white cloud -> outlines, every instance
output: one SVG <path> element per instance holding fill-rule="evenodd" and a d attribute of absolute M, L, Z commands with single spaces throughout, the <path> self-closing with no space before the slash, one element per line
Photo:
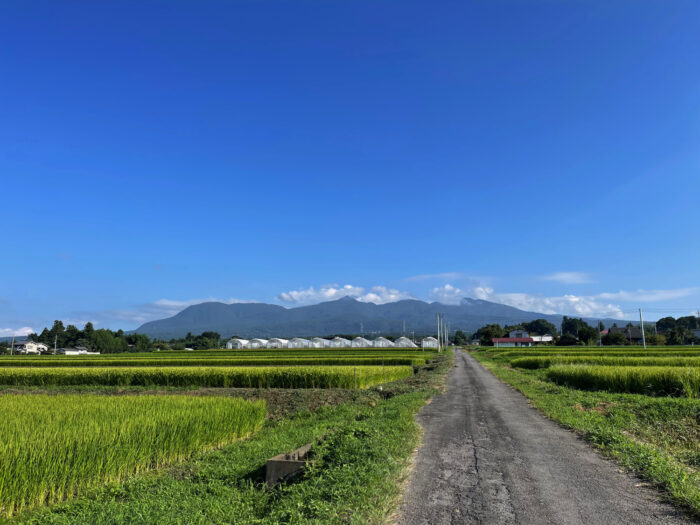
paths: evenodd
<path fill-rule="evenodd" d="M 664 290 L 647 290 L 625 291 L 620 291 L 612 293 L 602 293 L 597 296 L 602 299 L 606 299 L 633 302 L 648 302 L 674 300 L 700 293 L 700 287 L 683 288 Z"/>
<path fill-rule="evenodd" d="M 552 274 L 546 275 L 541 277 L 542 280 L 554 281 L 567 284 L 584 284 L 593 282 L 592 276 L 590 274 L 582 272 L 557 272 Z"/>
<path fill-rule="evenodd" d="M 17 329 L 7 328 L 0 328 L 0 337 L 21 337 L 26 336 L 31 333 L 34 333 L 35 331 L 32 327 L 26 326 L 25 327 L 15 328 Z"/>
<path fill-rule="evenodd" d="M 413 298 L 408 292 L 404 292 L 382 286 L 376 286 L 372 287 L 368 290 L 362 287 L 347 284 L 343 286 L 334 284 L 322 286 L 317 289 L 312 286 L 308 288 L 299 290 L 293 290 L 279 294 L 276 299 L 285 303 L 296 305 L 305 305 L 312 304 L 339 299 L 343 297 L 352 297 L 362 302 L 369 302 L 377 304 L 382 304 L 399 300 Z"/>

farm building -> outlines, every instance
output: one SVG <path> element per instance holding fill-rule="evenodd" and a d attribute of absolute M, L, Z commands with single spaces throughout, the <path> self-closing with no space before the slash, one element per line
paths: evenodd
<path fill-rule="evenodd" d="M 331 342 L 330 346 L 334 348 L 347 348 L 351 346 L 351 341 L 347 339 L 339 337 L 335 337 Z"/>
<path fill-rule="evenodd" d="M 48 352 L 48 345 L 27 340 L 26 340 L 24 341 L 15 342 L 13 347 L 13 351 L 18 352 L 24 354 L 39 354 L 43 352 Z"/>
<path fill-rule="evenodd" d="M 311 344 L 313 348 L 326 348 L 331 346 L 331 342 L 330 340 L 318 337 L 316 337 L 311 340 Z"/>
<path fill-rule="evenodd" d="M 355 337 L 352 341 L 351 346 L 354 348 L 367 348 L 372 346 L 372 342 L 367 339 L 363 337 Z"/>
<path fill-rule="evenodd" d="M 226 346 L 227 349 L 244 349 L 248 347 L 249 341 L 244 339 L 234 338 L 230 339 L 232 340 L 227 341 Z"/>
<path fill-rule="evenodd" d="M 91 352 L 87 349 L 83 347 L 79 347 L 75 348 L 60 349 L 59 353 L 69 356 L 82 355 L 100 355 L 100 352 Z"/>
<path fill-rule="evenodd" d="M 383 348 L 394 347 L 394 343 L 391 341 L 383 337 L 378 337 L 372 342 L 372 346 L 378 348 Z"/>
<path fill-rule="evenodd" d="M 397 339 L 396 338 L 394 345 L 399 348 L 415 348 L 418 346 L 412 341 L 406 337 L 401 337 Z"/>
<path fill-rule="evenodd" d="M 528 347 L 532 346 L 534 342 L 532 338 L 528 337 L 509 337 L 505 338 L 493 338 L 492 341 L 495 347 Z"/>
<path fill-rule="evenodd" d="M 290 342 L 286 339 L 278 338 L 271 338 L 267 343 L 266 347 L 272 349 L 287 348 Z"/>
<path fill-rule="evenodd" d="M 253 349 L 266 348 L 268 343 L 268 340 L 264 339 L 256 338 L 255 339 L 251 339 L 248 343 L 247 348 Z"/>
<path fill-rule="evenodd" d="M 438 348 L 438 341 L 436 338 L 432 337 L 427 337 L 422 340 L 421 344 L 422 348 Z"/>
<path fill-rule="evenodd" d="M 532 338 L 534 343 L 549 343 L 553 342 L 553 336 L 551 335 L 531 335 L 530 337 Z"/>
<path fill-rule="evenodd" d="M 311 347 L 311 343 L 308 339 L 300 338 L 294 338 L 289 341 L 287 348 L 307 348 Z"/>
<path fill-rule="evenodd" d="M 530 337 L 529 333 L 523 330 L 515 330 L 510 332 L 508 337 L 511 338 L 526 338 Z"/>

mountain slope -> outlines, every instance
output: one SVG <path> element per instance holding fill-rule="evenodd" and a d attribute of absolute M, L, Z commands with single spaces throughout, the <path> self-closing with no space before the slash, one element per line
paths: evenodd
<path fill-rule="evenodd" d="M 324 336 L 339 333 L 379 333 L 396 334 L 401 333 L 405 322 L 406 330 L 418 334 L 430 334 L 435 332 L 436 314 L 441 312 L 452 330 L 459 329 L 471 332 L 488 323 L 512 324 L 544 318 L 558 326 L 561 322 L 562 316 L 523 311 L 513 307 L 487 301 L 465 298 L 460 305 L 447 305 L 416 300 L 405 300 L 381 305 L 360 302 L 347 296 L 338 300 L 289 309 L 276 305 L 259 303 L 227 304 L 212 302 L 190 306 L 172 317 L 143 324 L 135 332 L 166 339 L 185 336 L 189 332 L 196 334 L 206 331 L 215 331 L 226 337 L 233 335 L 244 337 L 283 337 Z"/>

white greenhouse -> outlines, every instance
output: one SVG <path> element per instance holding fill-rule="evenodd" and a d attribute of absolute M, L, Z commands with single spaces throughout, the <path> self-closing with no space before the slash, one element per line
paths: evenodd
<path fill-rule="evenodd" d="M 427 337 L 423 339 L 421 344 L 422 348 L 433 348 L 437 349 L 438 347 L 438 341 L 436 338 L 432 337 Z"/>
<path fill-rule="evenodd" d="M 266 348 L 268 343 L 268 340 L 264 339 L 257 338 L 249 340 L 247 348 L 253 349 Z"/>
<path fill-rule="evenodd" d="M 331 346 L 331 342 L 330 340 L 318 337 L 316 337 L 311 340 L 311 346 L 314 348 L 327 348 Z"/>
<path fill-rule="evenodd" d="M 394 347 L 394 343 L 391 341 L 383 337 L 379 337 L 375 339 L 374 340 L 372 346 L 378 348 L 387 348 Z"/>
<path fill-rule="evenodd" d="M 308 348 L 311 346 L 311 342 L 307 339 L 301 338 L 294 338 L 289 341 L 287 348 Z"/>
<path fill-rule="evenodd" d="M 394 343 L 395 347 L 400 348 L 415 348 L 417 347 L 409 338 L 405 337 L 401 337 L 397 339 L 396 339 Z"/>
<path fill-rule="evenodd" d="M 226 346 L 227 349 L 243 349 L 248 347 L 249 341 L 244 339 L 234 338 L 230 339 L 232 340 L 227 341 Z"/>
<path fill-rule="evenodd" d="M 367 348 L 372 346 L 372 342 L 367 339 L 363 337 L 356 337 L 352 340 L 351 347 L 356 348 Z"/>
<path fill-rule="evenodd" d="M 351 341 L 347 339 L 339 337 L 335 337 L 331 342 L 330 346 L 334 348 L 346 348 L 351 346 Z"/>
<path fill-rule="evenodd" d="M 267 343 L 266 347 L 270 349 L 274 349 L 287 348 L 290 342 L 286 339 L 278 338 L 271 338 Z"/>

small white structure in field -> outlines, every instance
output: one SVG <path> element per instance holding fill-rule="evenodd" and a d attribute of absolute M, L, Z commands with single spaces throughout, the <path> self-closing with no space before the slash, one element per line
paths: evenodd
<path fill-rule="evenodd" d="M 437 349 L 438 347 L 438 341 L 436 338 L 432 337 L 427 337 L 422 340 L 421 344 L 422 348 L 433 348 Z"/>
<path fill-rule="evenodd" d="M 352 340 L 351 347 L 356 348 L 365 348 L 372 347 L 372 342 L 368 340 L 363 337 L 356 337 Z"/>
<path fill-rule="evenodd" d="M 86 355 L 100 355 L 100 352 L 91 352 L 85 349 L 79 348 L 72 348 L 70 349 L 65 349 L 63 353 L 63 354 L 67 356 Z"/>
<path fill-rule="evenodd" d="M 307 339 L 301 338 L 294 338 L 289 341 L 287 348 L 308 348 L 311 346 L 311 342 Z"/>
<path fill-rule="evenodd" d="M 405 337 L 401 337 L 397 339 L 396 339 L 394 343 L 395 347 L 400 348 L 417 348 L 417 344 L 416 346 L 409 338 Z"/>
<path fill-rule="evenodd" d="M 340 337 L 336 337 L 330 341 L 330 347 L 337 348 L 346 348 L 351 346 L 351 341 L 347 339 Z"/>
<path fill-rule="evenodd" d="M 244 349 L 248 347 L 249 341 L 244 339 L 234 338 L 233 338 L 228 341 L 227 340 L 226 347 L 228 349 Z"/>
<path fill-rule="evenodd" d="M 394 343 L 391 341 L 383 337 L 379 337 L 373 340 L 373 347 L 378 348 L 387 348 L 394 347 Z"/>
<path fill-rule="evenodd" d="M 259 338 L 255 338 L 250 340 L 249 341 L 247 347 L 247 348 L 252 349 L 266 348 L 268 343 L 268 340 Z"/>
<path fill-rule="evenodd" d="M 534 343 L 549 343 L 553 342 L 553 336 L 549 335 L 533 335 L 529 337 L 532 338 Z"/>
<path fill-rule="evenodd" d="M 266 348 L 272 349 L 287 348 L 290 342 L 286 339 L 278 338 L 273 338 L 268 341 Z"/>
<path fill-rule="evenodd" d="M 331 346 L 331 342 L 330 340 L 318 337 L 316 337 L 311 340 L 311 347 L 316 348 L 327 348 Z"/>

